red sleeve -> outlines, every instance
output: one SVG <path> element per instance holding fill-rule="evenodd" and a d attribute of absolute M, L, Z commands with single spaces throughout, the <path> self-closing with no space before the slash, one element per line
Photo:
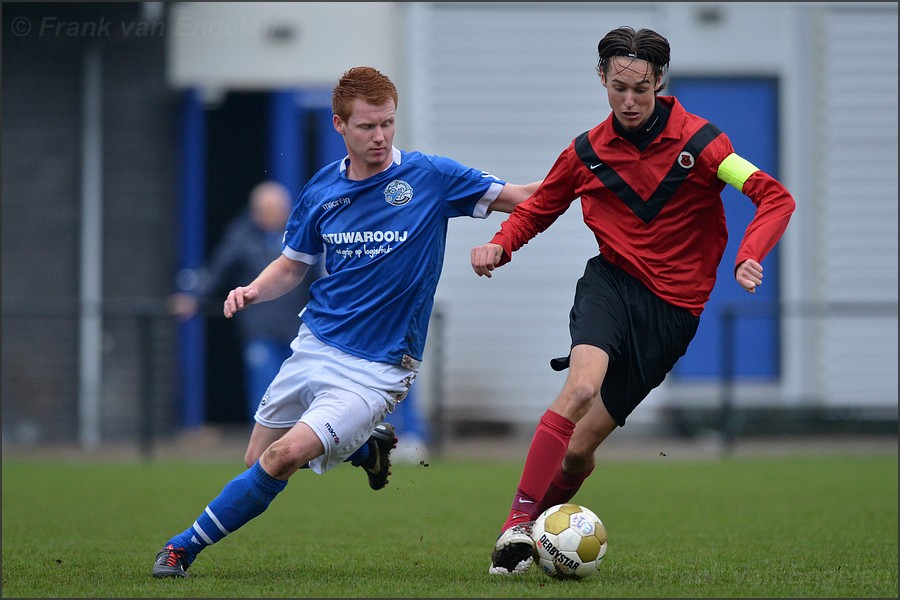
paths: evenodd
<path fill-rule="evenodd" d="M 784 232 L 795 208 L 795 200 L 782 184 L 763 171 L 755 171 L 742 186 L 742 192 L 750 198 L 757 207 L 755 215 L 746 230 L 736 256 L 735 269 L 745 260 L 750 259 L 761 262 L 779 240 Z"/>
<path fill-rule="evenodd" d="M 541 184 L 528 200 L 518 205 L 501 225 L 500 229 L 489 242 L 503 246 L 504 252 L 498 266 L 509 263 L 513 253 L 550 226 L 561 215 L 565 212 L 576 197 L 573 191 L 570 171 L 573 158 L 580 164 L 574 151 L 574 145 L 570 144 L 568 148 L 562 152 Z"/>

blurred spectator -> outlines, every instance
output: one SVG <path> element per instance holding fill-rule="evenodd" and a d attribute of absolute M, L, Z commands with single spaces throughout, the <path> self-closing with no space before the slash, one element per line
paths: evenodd
<path fill-rule="evenodd" d="M 210 315 L 222 316 L 222 300 L 233 287 L 251 280 L 282 252 L 281 244 L 292 201 L 287 187 L 273 181 L 264 181 L 251 189 L 247 208 L 228 224 L 206 267 L 197 274 L 195 287 L 172 295 L 169 299 L 169 311 L 185 320 L 208 309 Z M 290 292 L 275 300 L 254 306 L 252 310 L 238 312 L 235 318 L 244 366 L 247 417 L 251 420 L 263 395 L 284 361 L 290 354 L 290 343 L 296 335 L 300 325 L 298 315 L 307 302 L 309 286 L 317 277 L 311 272 L 304 281 Z"/>

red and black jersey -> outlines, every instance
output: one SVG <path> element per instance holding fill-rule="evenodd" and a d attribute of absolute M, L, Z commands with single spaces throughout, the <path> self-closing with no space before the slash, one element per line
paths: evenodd
<path fill-rule="evenodd" d="M 726 183 L 719 178 L 719 166 L 735 152 L 728 137 L 707 121 L 686 111 L 674 96 L 661 96 L 656 99 L 671 109 L 668 121 L 660 135 L 642 152 L 614 130 L 612 113 L 606 120 L 576 139 L 562 152 L 536 192 L 514 210 L 491 241 L 504 247 L 503 264 L 511 259 L 511 254 L 552 224 L 580 196 L 584 220 L 594 234 L 603 257 L 644 283 L 652 292 L 673 305 L 684 307 L 699 316 L 710 296 L 728 237 L 721 193 Z M 794 208 L 794 200 L 784 186 L 767 174 L 751 166 L 740 188 L 758 207 L 737 253 L 737 264 L 749 258 L 760 262 L 783 234 Z"/>

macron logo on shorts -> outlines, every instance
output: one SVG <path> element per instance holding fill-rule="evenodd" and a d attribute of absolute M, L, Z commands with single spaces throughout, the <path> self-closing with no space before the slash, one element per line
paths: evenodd
<path fill-rule="evenodd" d="M 340 439 L 330 424 L 331 423 L 325 423 L 325 426 L 331 435 L 333 439 L 335 445 L 339 445 L 340 443 Z"/>

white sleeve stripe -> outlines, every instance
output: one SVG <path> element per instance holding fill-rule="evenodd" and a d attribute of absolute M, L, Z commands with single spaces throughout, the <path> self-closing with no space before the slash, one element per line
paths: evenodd
<path fill-rule="evenodd" d="M 473 218 L 481 218 L 483 219 L 487 217 L 490 205 L 497 199 L 503 187 L 503 184 L 497 182 L 493 182 L 482 198 L 478 202 L 473 213 Z"/>
<path fill-rule="evenodd" d="M 312 255 L 294 250 L 286 245 L 282 252 L 283 255 L 290 259 L 301 262 L 304 262 L 311 265 L 315 264 L 320 260 L 322 253 Z"/>

